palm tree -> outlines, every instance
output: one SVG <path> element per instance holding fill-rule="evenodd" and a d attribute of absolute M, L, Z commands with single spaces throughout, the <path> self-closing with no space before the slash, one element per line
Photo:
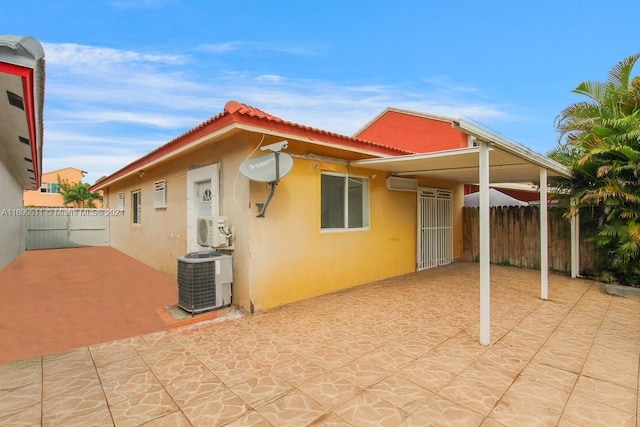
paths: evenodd
<path fill-rule="evenodd" d="M 604 275 L 626 284 L 640 284 L 640 77 L 631 78 L 631 73 L 640 56 L 640 53 L 626 58 L 611 69 L 606 82 L 582 82 L 573 92 L 586 96 L 591 99 L 570 105 L 562 111 L 555 124 L 560 134 L 560 145 L 549 155 L 570 167 L 573 172 L 573 178 L 557 183 L 571 190 L 571 199 L 578 208 L 589 208 L 598 221 L 597 244 L 603 253 L 607 269 Z"/>
<path fill-rule="evenodd" d="M 91 184 L 80 182 L 71 184 L 66 180 L 59 180 L 60 186 L 60 192 L 63 197 L 63 201 L 65 205 L 70 205 L 76 208 L 95 208 L 95 201 L 102 201 L 102 195 L 98 192 L 91 192 L 89 189 Z"/>

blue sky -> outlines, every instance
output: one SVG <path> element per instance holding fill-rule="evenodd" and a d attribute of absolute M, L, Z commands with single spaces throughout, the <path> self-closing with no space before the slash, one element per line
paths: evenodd
<path fill-rule="evenodd" d="M 604 80 L 610 68 L 623 58 L 640 51 L 640 1 L 540 0 L 535 2 L 459 0 L 455 2 L 415 1 L 299 1 L 97 0 L 33 0 L 3 4 L 3 34 L 32 35 L 44 44 L 47 62 L 44 171 L 70 166 L 88 170 L 87 183 L 110 173 L 222 111 L 226 102 L 234 98 L 287 120 L 349 135 L 354 133 L 388 106 L 475 120 L 499 134 L 543 154 L 558 144 L 553 120 L 566 105 L 583 99 L 570 91 L 582 80 Z"/>

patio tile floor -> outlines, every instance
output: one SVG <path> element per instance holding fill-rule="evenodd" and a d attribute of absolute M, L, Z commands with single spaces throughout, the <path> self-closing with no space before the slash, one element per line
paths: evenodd
<path fill-rule="evenodd" d="M 478 343 L 478 264 L 457 263 L 295 303 L 261 314 L 197 324 L 0 364 L 0 425 L 233 426 L 450 426 L 635 426 L 638 421 L 638 375 L 640 351 L 640 298 L 611 296 L 593 281 L 550 274 L 550 301 L 539 300 L 539 272 L 492 265 L 492 345 L 484 347 Z"/>

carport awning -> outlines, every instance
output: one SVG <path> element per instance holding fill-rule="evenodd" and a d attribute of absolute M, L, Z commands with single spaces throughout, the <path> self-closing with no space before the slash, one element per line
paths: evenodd
<path fill-rule="evenodd" d="M 489 183 L 540 182 L 540 239 L 541 299 L 548 300 L 548 239 L 547 216 L 547 177 L 552 176 L 571 177 L 570 169 L 546 157 L 471 125 L 461 122 L 459 127 L 479 139 L 477 147 L 403 156 L 362 160 L 351 163 L 353 165 L 390 172 L 397 176 L 422 176 L 445 181 L 461 183 L 479 183 L 479 193 L 480 251 L 479 255 L 480 273 L 480 344 L 490 345 L 490 254 Z M 572 255 L 572 276 L 575 277 L 574 267 L 578 264 Z M 572 254 L 573 256 L 575 242 L 572 238 Z"/>
<path fill-rule="evenodd" d="M 479 154 L 479 147 L 466 148 L 429 153 L 361 160 L 351 163 L 355 166 L 360 166 L 370 169 L 388 171 L 397 176 L 419 176 L 460 183 L 477 183 L 480 165 Z M 546 169 L 548 176 L 559 176 L 570 177 L 570 171 L 562 165 L 543 156 L 528 150 L 521 152 L 508 151 L 492 145 L 489 150 L 490 183 L 535 182 L 539 180 L 541 168 Z"/>

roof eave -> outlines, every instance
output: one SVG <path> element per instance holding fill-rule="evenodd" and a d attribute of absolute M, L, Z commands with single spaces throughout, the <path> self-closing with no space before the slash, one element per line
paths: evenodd
<path fill-rule="evenodd" d="M 570 169 L 563 165 L 547 157 L 535 152 L 524 146 L 508 140 L 490 132 L 480 127 L 460 119 L 454 121 L 454 126 L 467 133 L 496 146 L 502 150 L 519 157 L 527 158 L 531 162 L 545 169 L 550 170 L 563 177 L 568 178 L 572 176 Z"/>

